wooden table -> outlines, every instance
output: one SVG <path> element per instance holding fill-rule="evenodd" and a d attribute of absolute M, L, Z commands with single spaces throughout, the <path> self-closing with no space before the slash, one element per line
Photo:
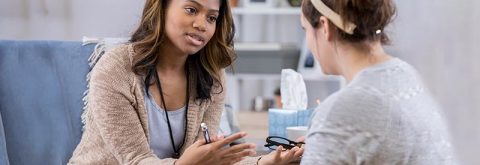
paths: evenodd
<path fill-rule="evenodd" d="M 265 141 L 268 135 L 268 112 L 266 111 L 257 112 L 253 111 L 238 111 L 236 115 L 238 119 L 240 127 L 241 130 L 247 132 L 247 136 L 245 138 L 246 142 L 248 142 L 253 143 L 257 145 L 257 154 L 264 154 L 269 152 L 268 148 L 264 147 Z"/>
<path fill-rule="evenodd" d="M 268 137 L 268 112 L 266 111 L 257 112 L 253 111 L 240 111 L 236 113 L 239 123 L 241 130 L 244 131 L 248 133 L 245 139 L 247 143 L 248 142 L 253 143 L 257 145 L 257 150 L 256 148 L 257 155 L 264 155 L 269 153 L 271 151 L 267 149 L 269 148 L 264 147 L 266 137 Z M 291 165 L 299 164 L 299 162 L 292 162 Z"/>

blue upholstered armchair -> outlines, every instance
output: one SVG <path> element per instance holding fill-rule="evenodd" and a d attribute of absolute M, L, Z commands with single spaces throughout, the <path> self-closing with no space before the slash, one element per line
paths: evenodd
<path fill-rule="evenodd" d="M 76 146 L 80 142 L 82 122 L 80 118 L 83 106 L 83 93 L 86 89 L 86 75 L 89 70 L 88 59 L 94 48 L 94 44 L 82 46 L 82 42 L 50 41 L 0 41 L 0 165 L 17 164 L 46 164 L 51 165 L 66 164 Z"/>
<path fill-rule="evenodd" d="M 97 53 L 126 41 L 125 39 L 104 39 L 105 46 L 96 48 L 94 44 L 82 46 L 82 42 L 50 41 L 10 41 L 0 40 L 0 165 L 21 164 L 63 165 L 67 163 L 80 139 L 82 132 L 81 116 L 84 104 L 82 98 L 87 87 L 86 76 L 90 69 L 89 58 L 92 53 L 96 49 Z M 220 127 L 222 134 L 228 135 L 240 131 L 235 121 L 232 108 L 227 105 L 226 112 L 222 116 Z M 244 142 L 241 140 L 236 143 Z"/>

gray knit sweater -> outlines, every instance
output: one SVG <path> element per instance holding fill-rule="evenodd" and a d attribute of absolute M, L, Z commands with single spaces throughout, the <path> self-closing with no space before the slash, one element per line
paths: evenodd
<path fill-rule="evenodd" d="M 398 59 L 393 59 L 367 68 L 357 74 L 348 86 L 326 99 L 314 112 L 307 136 L 305 152 L 301 164 L 365 164 L 372 165 L 395 164 L 431 165 L 456 164 L 446 124 L 439 108 L 425 87 L 415 69 L 408 64 Z"/>

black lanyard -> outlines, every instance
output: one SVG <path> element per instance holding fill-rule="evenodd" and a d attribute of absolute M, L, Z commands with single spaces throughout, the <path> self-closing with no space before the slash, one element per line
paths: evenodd
<path fill-rule="evenodd" d="M 185 118 L 184 135 L 182 143 L 178 149 L 175 146 L 173 135 L 170 122 L 169 119 L 165 102 L 159 76 L 158 75 L 157 71 L 155 68 L 154 72 L 157 79 L 157 86 L 159 90 L 163 107 L 165 112 L 165 114 L 167 121 L 169 132 L 171 142 L 174 153 L 173 158 L 177 158 L 177 160 L 180 156 L 180 149 L 183 147 L 186 135 L 186 129 L 188 122 L 187 113 L 188 115 L 189 99 L 189 94 L 190 96 L 189 89 L 189 76 L 188 67 L 186 67 L 186 72 L 187 84 L 186 93 Z"/>

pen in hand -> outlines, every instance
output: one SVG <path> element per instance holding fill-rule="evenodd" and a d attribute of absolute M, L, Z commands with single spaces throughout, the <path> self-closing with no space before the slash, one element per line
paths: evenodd
<path fill-rule="evenodd" d="M 200 126 L 204 136 L 206 143 L 207 144 L 211 143 L 210 137 L 208 132 L 208 128 L 206 124 L 205 123 L 201 123 L 201 124 Z"/>

